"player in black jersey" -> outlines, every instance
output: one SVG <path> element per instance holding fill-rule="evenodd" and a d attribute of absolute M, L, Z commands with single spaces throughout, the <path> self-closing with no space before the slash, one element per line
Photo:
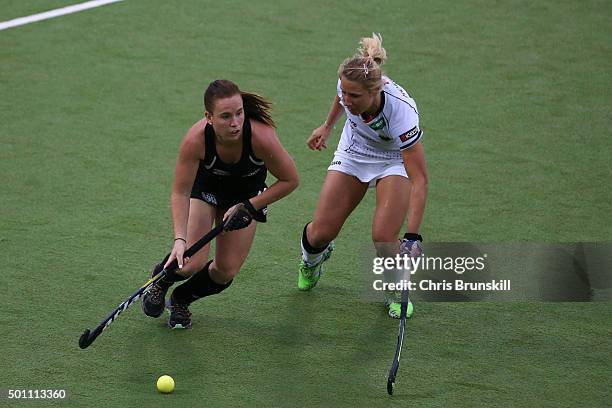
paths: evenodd
<path fill-rule="evenodd" d="M 159 318 L 167 305 L 171 313 L 168 324 L 172 328 L 187 328 L 191 326 L 191 314 L 188 307 L 195 300 L 221 292 L 229 286 L 246 259 L 255 234 L 256 222 L 266 222 L 266 206 L 290 194 L 298 186 L 298 176 L 295 164 L 278 139 L 270 112 L 270 103 L 258 95 L 242 91 L 232 81 L 216 80 L 209 85 L 204 94 L 205 118 L 195 123 L 188 132 L 181 145 L 177 161 L 171 201 L 175 241 L 171 254 L 164 264 L 157 265 L 152 274 L 156 274 L 176 258 L 179 265 L 178 272 L 161 280 L 143 297 L 142 308 L 146 315 Z M 186 249 L 224 219 L 226 232 L 217 237 L 215 259 L 208 260 L 209 250 L 208 245 L 190 258 L 182 258 Z M 173 282 L 189 279 L 174 289 L 166 305 L 165 295 Z M 267 188 L 265 181 L 268 170 L 277 180 Z"/>

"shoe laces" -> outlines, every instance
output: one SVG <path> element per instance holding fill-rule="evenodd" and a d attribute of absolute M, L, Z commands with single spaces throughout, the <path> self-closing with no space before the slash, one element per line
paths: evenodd
<path fill-rule="evenodd" d="M 172 313 L 176 315 L 176 317 L 183 318 L 189 318 L 191 317 L 191 313 L 189 310 L 187 305 L 178 303 L 172 303 Z"/>
<path fill-rule="evenodd" d="M 307 279 L 311 279 L 315 277 L 316 276 L 316 272 L 318 265 L 308 267 L 307 265 L 304 269 L 304 275 Z"/>
<path fill-rule="evenodd" d="M 158 303 L 163 302 L 163 300 L 165 293 L 164 289 L 160 286 L 156 284 L 154 284 L 151 288 L 148 293 L 150 300 L 153 303 Z"/>

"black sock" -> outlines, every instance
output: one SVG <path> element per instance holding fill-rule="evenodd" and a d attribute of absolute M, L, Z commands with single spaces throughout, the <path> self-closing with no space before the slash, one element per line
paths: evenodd
<path fill-rule="evenodd" d="M 175 289 L 172 294 L 172 299 L 178 303 L 185 304 L 189 304 L 198 299 L 208 296 L 220 293 L 221 292 L 230 286 L 233 280 L 231 280 L 225 284 L 218 284 L 212 280 L 209 274 L 209 268 L 213 260 L 210 260 L 203 269 L 199 271 L 188 280 Z"/>
<path fill-rule="evenodd" d="M 314 247 L 308 242 L 307 233 L 307 226 L 311 223 L 307 223 L 304 228 L 303 230 L 302 243 L 305 250 L 310 254 L 315 255 L 319 253 L 320 253 L 326 249 L 328 245 L 327 245 L 322 248 L 318 248 Z"/>

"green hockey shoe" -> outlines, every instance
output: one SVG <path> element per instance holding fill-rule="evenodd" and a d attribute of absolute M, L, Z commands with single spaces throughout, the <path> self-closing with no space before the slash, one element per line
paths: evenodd
<path fill-rule="evenodd" d="M 389 303 L 385 302 L 385 305 L 388 309 L 388 315 L 393 318 L 399 319 L 401 316 L 401 303 L 399 302 L 393 302 Z M 413 315 L 414 309 L 412 302 L 409 299 L 407 306 L 407 313 L 406 317 L 409 318 Z"/>
<path fill-rule="evenodd" d="M 320 262 L 314 265 L 310 266 L 302 259 L 299 266 L 298 281 L 298 289 L 302 291 L 306 291 L 310 290 L 316 286 L 323 272 L 324 272 L 323 263 L 330 258 L 334 248 L 334 244 L 332 241 L 325 250 L 322 258 Z"/>

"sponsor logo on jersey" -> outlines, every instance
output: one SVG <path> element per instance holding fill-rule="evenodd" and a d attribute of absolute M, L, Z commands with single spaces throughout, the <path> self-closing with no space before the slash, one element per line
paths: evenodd
<path fill-rule="evenodd" d="M 262 167 L 260 167 L 255 170 L 249 173 L 241 175 L 243 176 L 241 177 L 250 177 L 264 170 L 264 168 Z"/>
<path fill-rule="evenodd" d="M 419 132 L 418 126 L 417 128 L 415 125 L 415 127 L 403 134 L 399 137 L 402 142 L 406 142 L 411 138 L 418 134 Z"/>
<path fill-rule="evenodd" d="M 341 161 L 332 161 L 331 164 L 332 166 L 337 165 L 341 165 Z"/>
<path fill-rule="evenodd" d="M 216 168 L 211 170 L 213 174 L 223 176 L 228 176 L 232 174 L 230 172 L 218 169 L 217 170 Z"/>
<path fill-rule="evenodd" d="M 215 195 L 211 194 L 212 193 L 203 192 L 202 195 L 203 200 L 208 203 L 212 205 L 218 205 L 218 203 Z"/>
<path fill-rule="evenodd" d="M 381 114 L 381 117 L 377 120 L 367 125 L 370 127 L 370 128 L 376 131 L 378 131 L 382 129 L 386 126 L 386 123 L 383 116 Z"/>

